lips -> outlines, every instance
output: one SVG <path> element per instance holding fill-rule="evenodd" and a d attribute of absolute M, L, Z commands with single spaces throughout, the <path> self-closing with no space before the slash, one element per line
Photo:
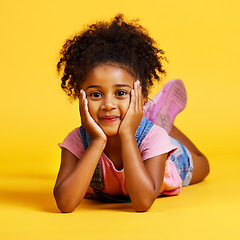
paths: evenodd
<path fill-rule="evenodd" d="M 100 118 L 103 122 L 113 122 L 119 119 L 119 117 L 114 115 L 110 115 L 112 116 L 104 116 Z"/>

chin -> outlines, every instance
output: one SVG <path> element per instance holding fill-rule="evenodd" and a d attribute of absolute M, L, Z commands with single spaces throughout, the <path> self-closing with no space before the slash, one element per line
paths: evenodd
<path fill-rule="evenodd" d="M 104 130 L 103 130 L 107 137 L 108 136 L 114 136 L 118 134 L 118 129 L 112 129 L 106 130 L 108 129 Z"/>
<path fill-rule="evenodd" d="M 105 135 L 111 137 L 112 136 L 116 136 L 118 134 L 118 130 L 117 132 L 111 132 L 113 131 L 109 132 L 110 131 L 106 132 L 103 133 L 107 134 Z"/>
<path fill-rule="evenodd" d="M 114 125 L 116 126 L 111 125 L 113 126 L 100 126 L 107 137 L 108 136 L 114 136 L 118 134 L 119 129 L 119 125 Z"/>

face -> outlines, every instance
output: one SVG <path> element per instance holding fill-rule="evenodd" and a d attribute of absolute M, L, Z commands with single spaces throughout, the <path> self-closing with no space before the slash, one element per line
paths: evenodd
<path fill-rule="evenodd" d="M 90 114 L 95 121 L 101 128 L 107 136 L 112 136 L 117 135 L 120 124 L 124 117 L 129 107 L 131 94 L 131 90 L 133 89 L 133 84 L 136 79 L 129 73 L 124 69 L 109 65 L 99 65 L 92 70 L 88 75 L 81 88 L 86 92 L 86 94 L 88 101 L 88 106 Z"/>

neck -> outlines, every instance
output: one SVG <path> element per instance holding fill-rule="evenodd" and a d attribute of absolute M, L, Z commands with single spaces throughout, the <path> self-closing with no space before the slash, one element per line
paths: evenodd
<path fill-rule="evenodd" d="M 121 143 L 120 138 L 117 134 L 116 136 L 111 136 L 107 138 L 107 144 L 104 150 L 104 152 L 107 156 L 113 163 L 115 167 L 117 170 L 121 170 L 123 167 L 121 151 Z"/>
<path fill-rule="evenodd" d="M 108 149 L 111 149 L 111 151 L 116 150 L 121 148 L 121 141 L 119 135 L 116 135 L 112 136 L 108 136 L 107 139 L 107 143 L 104 151 Z"/>

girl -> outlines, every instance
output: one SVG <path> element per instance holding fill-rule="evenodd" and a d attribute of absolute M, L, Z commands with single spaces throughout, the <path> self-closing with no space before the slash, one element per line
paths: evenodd
<path fill-rule="evenodd" d="M 182 132 L 172 125 L 177 114 L 184 109 L 186 102 L 186 94 L 184 86 L 181 80 L 173 80 L 166 84 L 161 91 L 152 100 L 148 101 L 148 93 L 154 79 L 160 80 L 160 76 L 166 74 L 161 63 L 165 59 L 163 50 L 156 47 L 155 42 L 141 26 L 136 21 L 126 22 L 122 15 L 118 15 L 110 22 L 99 22 L 90 26 L 72 39 L 67 40 L 61 52 L 61 57 L 56 69 L 62 74 L 62 82 L 61 86 L 69 96 L 79 99 L 79 106 L 82 126 L 69 133 L 60 146 L 62 150 L 61 164 L 54 190 L 54 195 L 58 208 L 63 212 L 72 212 L 81 202 L 83 198 L 91 198 L 119 202 L 131 202 L 134 209 L 138 212 L 147 211 L 159 195 L 177 195 L 182 187 L 202 181 L 209 173 L 208 160 Z"/>

